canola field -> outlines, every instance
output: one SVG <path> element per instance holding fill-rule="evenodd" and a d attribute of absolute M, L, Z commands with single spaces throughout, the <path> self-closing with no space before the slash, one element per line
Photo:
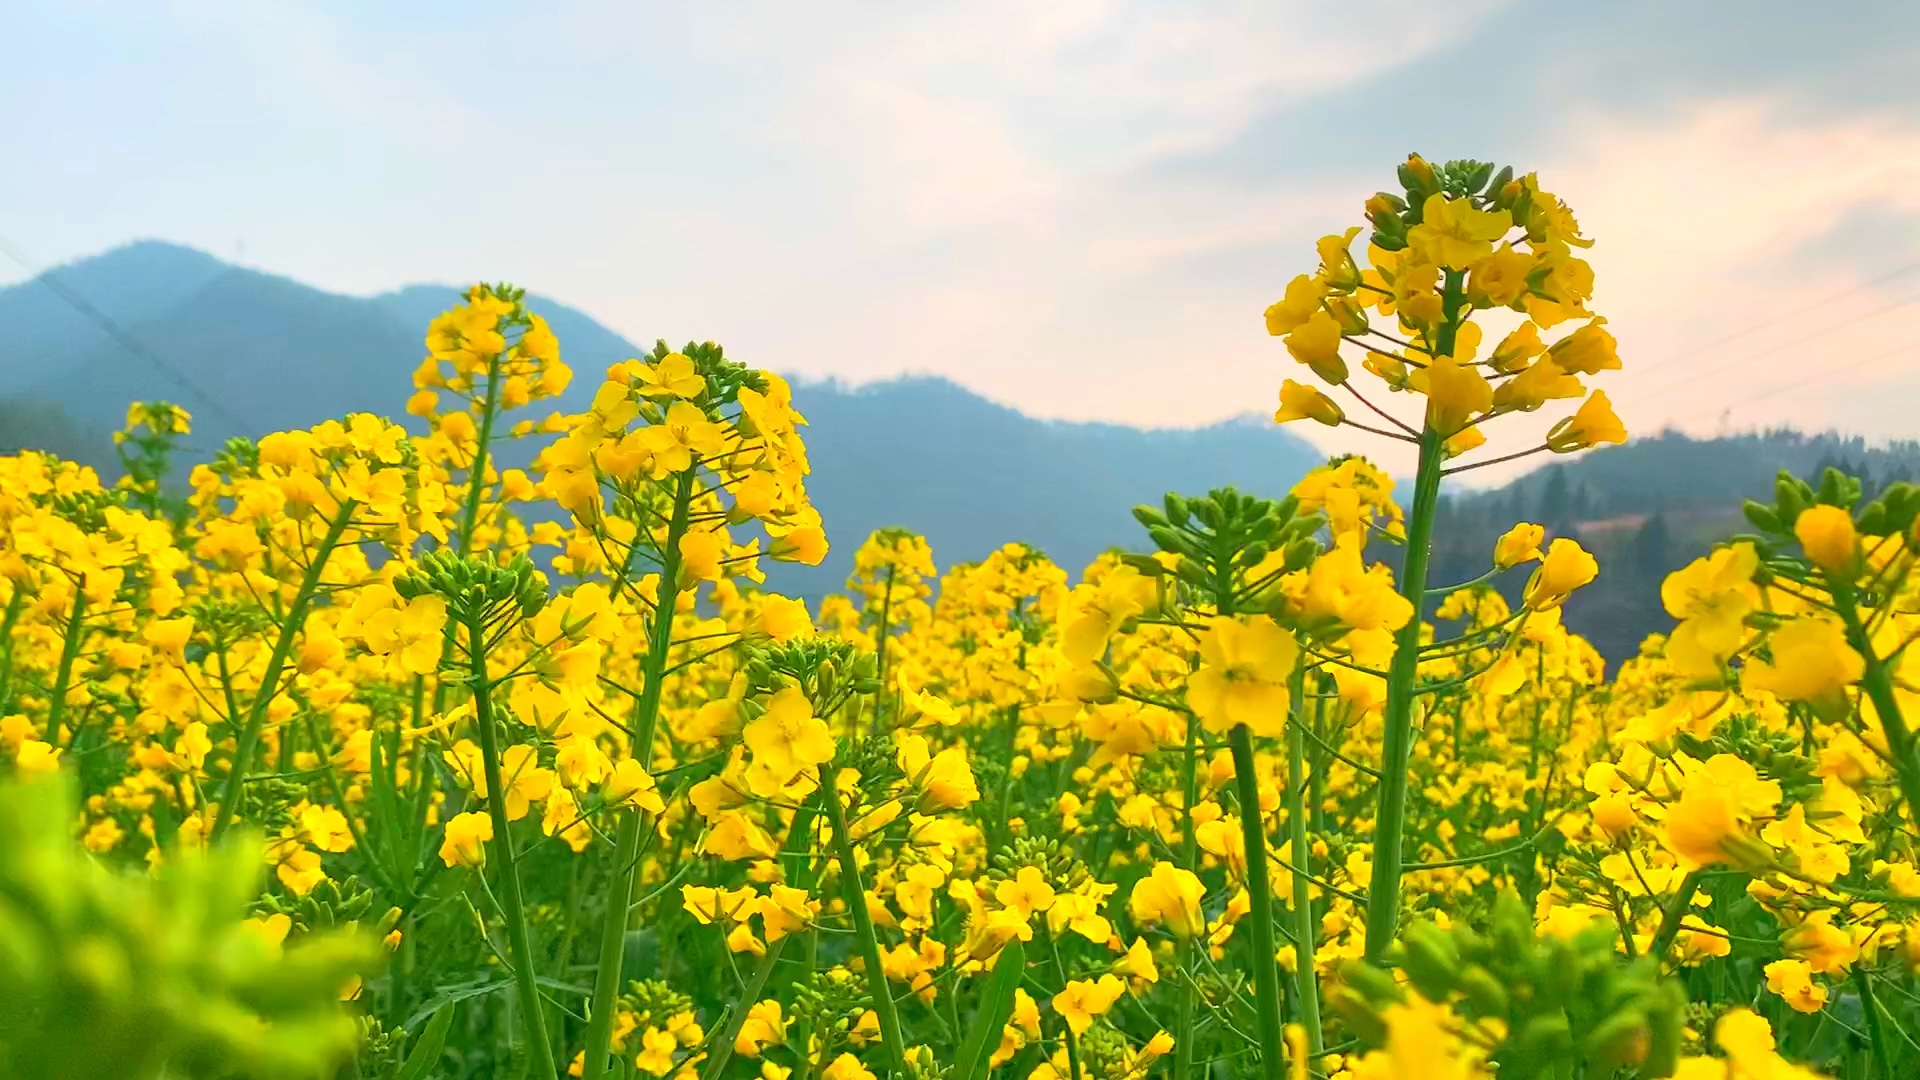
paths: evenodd
<path fill-rule="evenodd" d="M 1561 604 L 1606 570 L 1574 540 L 1516 521 L 1473 581 L 1428 580 L 1435 511 L 1446 475 L 1509 456 L 1568 453 L 1628 438 L 1599 384 L 1620 365 L 1573 212 L 1528 173 L 1413 156 L 1354 226 L 1323 238 L 1264 316 L 1281 379 L 1275 421 L 1349 425 L 1417 452 L 1410 502 L 1364 457 L 1335 458 L 1271 499 L 1230 491 L 1168 493 L 1123 549 L 1073 568 L 1013 541 L 978 563 L 949 565 L 908 531 L 844 538 L 808 504 L 805 426 L 782 379 L 698 342 L 615 365 L 576 416 L 542 407 L 573 379 L 557 338 L 515 287 L 480 285 L 428 327 L 405 426 L 364 413 L 179 460 L 191 418 L 167 403 L 135 404 L 120 439 L 121 480 L 32 451 L 0 459 L 0 1075 L 24 1077 L 608 1077 L 687 1080 L 1632 1079 L 1753 1080 L 1920 1076 L 1920 874 L 1914 854 L 1920 681 L 1904 664 L 1920 626 L 1920 489 L 1786 476 L 1740 535 L 1666 580 L 1660 595 L 1676 626 L 1617 669 L 1560 624 Z M 822 561 L 830 541 L 859 548 L 846 592 L 809 603 L 767 589 L 770 565 Z M 1527 412 L 1553 419 L 1539 444 L 1513 434 Z"/>

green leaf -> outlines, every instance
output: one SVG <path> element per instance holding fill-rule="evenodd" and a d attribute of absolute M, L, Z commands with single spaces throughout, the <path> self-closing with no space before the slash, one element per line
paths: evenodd
<path fill-rule="evenodd" d="M 999 1044 L 1002 1032 L 1013 1012 L 1015 996 L 1025 970 L 1024 950 L 1021 941 L 1011 940 L 1002 948 L 952 1076 L 953 1080 L 978 1080 L 986 1076 L 992 1054 Z"/>
<path fill-rule="evenodd" d="M 452 1021 L 458 1008 L 457 1004 L 451 1002 L 435 1013 L 401 1067 L 397 1080 L 424 1080 L 441 1057 Z"/>

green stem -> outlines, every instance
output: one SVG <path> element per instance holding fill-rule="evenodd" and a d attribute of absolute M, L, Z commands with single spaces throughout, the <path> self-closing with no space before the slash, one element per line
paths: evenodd
<path fill-rule="evenodd" d="M 26 594 L 25 589 L 16 584 L 7 605 L 4 618 L 0 618 L 0 662 L 0 698 L 0 715 L 10 711 L 14 652 L 13 632 L 25 606 Z"/>
<path fill-rule="evenodd" d="M 1062 1034 L 1069 1061 L 1069 1076 L 1074 1080 L 1086 1080 L 1086 1074 L 1082 1071 L 1078 1041 L 1071 1024 L 1062 1016 Z M 1064 994 L 1068 981 L 1068 974 L 1060 955 L 1057 942 L 1048 927 L 1046 920 L 1042 918 L 1038 931 L 1046 941 L 1060 985 L 1060 992 Z"/>
<path fill-rule="evenodd" d="M 541 1080 L 558 1080 L 554 1051 L 547 1037 L 544 1012 L 537 985 L 534 960 L 527 927 L 511 829 L 506 810 L 506 785 L 501 772 L 501 748 L 493 714 L 484 643 L 486 630 L 483 610 L 467 612 L 468 650 L 471 660 L 471 690 L 488 794 L 487 803 L 493 827 L 491 853 L 500 883 L 500 905 L 507 928 L 517 991 L 525 1017 L 526 1033 Z"/>
<path fill-rule="evenodd" d="M 1300 1020 L 1307 1033 L 1309 1054 L 1317 1061 L 1324 1048 L 1317 983 L 1315 922 L 1312 904 L 1311 857 L 1304 800 L 1308 785 L 1306 751 L 1304 693 L 1304 667 L 1293 674 L 1289 728 L 1289 760 L 1285 796 L 1293 870 L 1293 909 L 1295 949 L 1295 990 L 1299 1004 Z"/>
<path fill-rule="evenodd" d="M 1314 832 L 1326 835 L 1325 792 L 1326 762 L 1337 753 L 1328 740 L 1325 721 L 1326 707 L 1326 686 L 1331 680 L 1323 675 L 1315 674 L 1316 691 L 1312 724 L 1309 734 L 1320 750 L 1308 761 L 1310 826 Z"/>
<path fill-rule="evenodd" d="M 1662 919 L 1649 946 L 1648 954 L 1657 965 L 1664 962 L 1667 953 L 1678 933 L 1685 915 L 1691 906 L 1692 899 L 1703 874 L 1703 870 L 1695 869 L 1684 876 L 1668 908 L 1664 910 Z"/>
<path fill-rule="evenodd" d="M 632 898 L 639 873 L 639 847 L 643 830 L 629 821 L 638 815 L 628 810 L 616 840 L 615 877 L 603 926 L 581 1080 L 600 1080 L 606 1071 L 616 1003 L 624 975 L 624 943 Z M 666 537 L 661 549 L 661 575 L 643 670 L 643 684 L 635 708 L 634 729 L 638 734 L 629 751 L 642 767 L 651 770 L 653 747 L 679 589 L 679 541 L 688 529 L 696 468 L 691 464 L 677 479 Z"/>
<path fill-rule="evenodd" d="M 1448 433 L 1435 431 L 1429 423 L 1421 432 L 1413 503 L 1408 514 L 1404 564 L 1399 583 L 1399 594 L 1411 604 L 1412 615 L 1398 632 L 1386 690 L 1381 774 L 1373 840 L 1373 869 L 1368 894 L 1365 957 L 1377 964 L 1394 938 L 1398 923 L 1409 766 L 1413 741 L 1412 713 L 1433 528 Z M 1463 275 L 1460 271 L 1447 270 L 1443 300 L 1444 321 L 1435 344 L 1440 355 L 1451 355 L 1457 333 Z"/>
<path fill-rule="evenodd" d="M 88 601 L 85 589 L 85 575 L 74 583 L 75 594 L 65 633 L 55 681 L 50 695 L 46 739 L 50 746 L 59 748 L 67 694 L 70 688 L 72 672 L 84 637 L 84 617 Z"/>
<path fill-rule="evenodd" d="M 498 376 L 500 359 L 497 354 L 488 362 L 488 389 L 478 434 L 474 460 L 471 464 L 469 482 L 458 539 L 457 552 L 463 556 L 470 551 L 473 535 L 477 525 L 478 510 L 485 488 L 485 475 L 492 432 L 498 410 L 499 380 Z"/>
<path fill-rule="evenodd" d="M 627 861 L 636 860 L 643 829 L 644 815 L 635 809 L 623 810 L 615 843 L 616 853 L 615 876 L 609 893 L 599 946 L 595 985 L 586 1040 L 586 1055 L 583 1061 L 583 1077 L 599 1078 L 606 1068 L 625 949 L 625 937 L 637 874 L 624 872 Z"/>
<path fill-rule="evenodd" d="M 305 714 L 306 726 L 321 763 L 317 774 L 323 781 L 332 800 L 340 807 L 348 809 L 351 805 L 345 797 L 346 786 L 340 781 L 330 753 L 326 751 L 319 725 L 318 713 L 308 710 Z M 386 869 L 368 841 L 367 835 L 361 828 L 353 813 L 345 811 L 342 815 L 357 847 L 370 856 L 367 860 L 370 872 L 378 884 L 396 894 L 400 891 L 387 876 Z"/>
<path fill-rule="evenodd" d="M 368 837 L 375 842 L 369 846 L 368 856 L 376 862 L 386 862 L 386 878 L 403 894 L 411 862 L 399 848 L 393 832 L 404 827 L 393 774 L 389 769 L 389 750 L 384 732 L 376 728 L 370 732 L 368 778 L 372 791 L 376 822 L 369 821 Z M 395 721 L 393 734 L 397 746 L 400 721 Z M 314 734 L 316 749 L 322 746 L 317 730 Z M 414 681 L 417 687 L 421 677 L 416 676 Z"/>
<path fill-rule="evenodd" d="M 1197 717 L 1188 712 L 1183 762 L 1184 788 L 1182 823 L 1183 835 L 1183 868 L 1191 872 L 1198 870 L 1198 845 L 1193 813 L 1198 794 L 1198 751 L 1199 723 Z M 1191 1075 L 1195 1049 L 1193 1042 L 1197 994 L 1192 979 L 1184 979 L 1178 987 L 1178 1012 L 1175 1036 L 1175 1059 L 1172 1077 L 1185 1078 Z M 1183 938 L 1178 945 L 1178 962 L 1190 971 L 1193 967 L 1195 943 Z"/>
<path fill-rule="evenodd" d="M 883 707 L 889 699 L 888 678 L 890 615 L 891 599 L 896 571 L 895 565 L 888 564 L 876 638 L 878 692 L 874 697 L 874 712 L 872 733 L 877 736 L 883 733 Z"/>
<path fill-rule="evenodd" d="M 1913 734 L 1906 724 L 1894 690 L 1892 675 L 1883 659 L 1873 649 L 1869 634 L 1859 616 L 1855 590 L 1850 583 L 1830 581 L 1836 609 L 1842 620 L 1851 645 L 1865 660 L 1865 671 L 1861 681 L 1862 688 L 1871 701 L 1887 742 L 1888 752 L 1903 799 L 1907 802 L 1909 821 L 1920 821 L 1920 760 L 1916 759 Z"/>
<path fill-rule="evenodd" d="M 853 919 L 857 940 L 864 962 L 868 987 L 879 1022 L 882 1040 L 887 1050 L 894 1076 L 905 1077 L 907 1070 L 900 1023 L 883 967 L 877 938 L 866 901 L 865 892 L 837 789 L 836 767 L 830 762 L 820 768 L 822 806 L 829 819 L 845 902 Z"/>
<path fill-rule="evenodd" d="M 722 1074 L 734 1051 L 734 1047 L 752 1006 L 757 1002 L 788 944 L 796 935 L 790 934 L 768 944 L 766 951 L 729 1011 L 727 1023 L 718 1040 L 711 1044 L 711 1057 L 702 1074 L 704 1080 L 716 1080 Z M 808 804 L 795 813 L 788 835 L 790 839 L 810 837 L 816 810 Z M 790 875 L 790 886 L 804 890 L 809 887 L 809 860 L 802 858 L 799 873 Z"/>
<path fill-rule="evenodd" d="M 1525 774 L 1529 784 L 1537 778 L 1541 745 L 1542 723 L 1546 706 L 1545 697 L 1543 693 L 1536 697 L 1530 725 L 1528 760 Z M 1525 853 L 1526 861 L 1516 875 L 1521 896 L 1528 904 L 1530 911 L 1537 898 L 1537 853 L 1530 847 Z M 1538 813 L 1529 810 L 1526 815 L 1528 822 L 1527 835 L 1532 836 L 1537 830 L 1537 820 L 1543 820 L 1551 782 L 1542 788 L 1533 804 Z M 1535 685 L 1543 691 L 1545 686 L 1544 645 L 1537 645 L 1536 651 Z M 1461 747 L 1456 740 L 1455 759 L 1460 760 Z M 1456 716 L 1464 716 L 1466 709 L 1456 709 Z M 1567 700 L 1570 708 L 1574 699 L 1570 695 Z"/>
<path fill-rule="evenodd" d="M 1890 1048 L 1885 1034 L 1879 1005 L 1871 986 L 1870 976 L 1863 965 L 1856 965 L 1852 973 L 1861 998 L 1872 1049 L 1880 1077 L 1887 1078 L 1895 1076 L 1892 1065 Z"/>
<path fill-rule="evenodd" d="M 302 578 L 293 601 L 284 616 L 264 673 L 236 742 L 234 754 L 218 805 L 209 839 L 217 842 L 233 821 L 250 764 L 258 743 L 267 710 L 276 692 L 295 637 L 301 629 L 327 563 L 340 540 L 358 504 L 347 499 L 331 521 Z"/>
<path fill-rule="evenodd" d="M 1250 729 L 1244 724 L 1236 724 L 1229 733 L 1247 861 L 1246 882 L 1250 906 L 1247 919 L 1251 929 L 1252 964 L 1255 983 L 1259 1039 L 1261 1046 L 1261 1075 L 1268 1080 L 1281 1080 L 1284 1074 L 1284 1041 L 1272 897 L 1267 872 L 1267 842 L 1262 819 Z"/>

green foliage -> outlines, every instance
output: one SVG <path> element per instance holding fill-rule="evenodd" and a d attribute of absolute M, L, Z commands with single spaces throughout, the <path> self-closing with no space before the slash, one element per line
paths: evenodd
<path fill-rule="evenodd" d="M 952 1076 L 954 1080 L 979 1080 L 987 1074 L 989 1060 L 1014 1009 L 1015 995 L 1026 967 L 1024 945 L 1016 939 L 1003 946 L 976 1013 Z"/>
<path fill-rule="evenodd" d="M 375 966 L 377 946 L 353 932 L 314 933 L 281 946 L 246 918 L 259 892 L 262 863 L 257 842 L 234 840 L 203 854 L 182 852 L 153 877 L 120 876 L 103 868 L 73 842 L 68 829 L 74 810 L 70 785 L 62 778 L 0 784 L 0 1075 L 58 1080 L 328 1076 L 353 1054 L 360 1030 L 340 1001 L 341 993 Z"/>

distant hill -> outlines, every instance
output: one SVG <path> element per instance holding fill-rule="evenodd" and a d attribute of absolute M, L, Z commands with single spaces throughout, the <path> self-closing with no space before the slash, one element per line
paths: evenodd
<path fill-rule="evenodd" d="M 132 399 L 175 400 L 197 413 L 195 444 L 203 453 L 227 437 L 308 425 L 356 409 L 398 414 L 428 320 L 457 299 L 453 286 L 416 285 L 369 298 L 332 294 L 171 244 L 143 241 L 57 269 L 57 278 L 204 393 L 188 391 L 123 346 L 38 281 L 0 289 L 0 450 L 34 445 L 103 467 L 114 461 L 108 437 Z M 927 534 L 941 565 L 978 559 L 1008 540 L 1028 541 L 1074 572 L 1107 547 L 1142 543 L 1129 509 L 1171 490 L 1195 492 L 1226 484 L 1270 496 L 1284 493 L 1321 455 L 1258 416 L 1185 431 L 1037 420 L 938 378 L 914 377 L 856 387 L 830 382 L 795 383 L 815 473 L 808 484 L 835 543 L 822 568 L 775 568 L 775 584 L 814 597 L 841 586 L 858 543 L 875 528 L 898 525 Z M 1616 662 L 1633 654 L 1644 635 L 1671 627 L 1658 599 L 1659 580 L 1742 526 L 1740 499 L 1767 495 L 1780 468 L 1808 476 L 1833 463 L 1868 477 L 1871 488 L 1920 475 L 1920 442 L 1871 447 L 1859 439 L 1780 431 L 1709 439 L 1666 433 L 1545 465 L 1496 490 L 1463 493 L 1446 501 L 1437 535 L 1432 581 L 1443 584 L 1475 577 L 1487 566 L 1494 539 L 1516 520 L 1536 521 L 1591 548 L 1601 560 L 1602 579 L 1569 603 L 1567 621 Z M 539 296 L 531 304 L 550 320 L 578 377 L 559 407 L 584 408 L 604 367 L 643 351 L 583 313 Z"/>
<path fill-rule="evenodd" d="M 40 445 L 99 465 L 113 460 L 107 435 L 119 425 L 131 399 L 172 399 L 196 413 L 195 447 L 205 453 L 229 436 L 307 426 L 354 409 L 399 414 L 429 319 L 457 300 L 453 286 L 413 286 L 370 298 L 331 294 L 285 278 L 233 266 L 189 248 L 148 240 L 52 270 L 57 279 L 198 390 L 189 390 L 116 341 L 39 281 L 0 289 L 0 448 Z M 1260 420 L 1238 420 L 1187 431 L 1042 421 L 982 398 L 942 378 L 907 378 L 856 388 L 830 382 L 796 383 L 796 403 L 812 422 L 806 434 L 815 473 L 808 483 L 835 546 L 829 561 L 817 570 L 779 568 L 778 585 L 814 596 L 840 587 L 858 543 L 875 528 L 897 525 L 927 534 L 942 565 L 981 558 L 1001 543 L 1019 539 L 1039 547 L 1074 572 L 1110 545 L 1140 541 L 1129 508 L 1170 490 L 1197 491 L 1226 484 L 1269 495 L 1283 494 L 1321 456 L 1303 441 Z M 530 304 L 550 320 L 578 377 L 559 407 L 584 408 L 604 367 L 643 351 L 579 311 L 536 296 Z M 778 357 L 754 357 L 775 368 Z"/>
<path fill-rule="evenodd" d="M 1489 566 L 1494 540 L 1517 520 L 1544 524 L 1551 535 L 1575 537 L 1598 557 L 1601 579 L 1567 604 L 1567 625 L 1588 637 L 1614 664 L 1633 655 L 1646 634 L 1668 631 L 1674 622 L 1662 609 L 1658 588 L 1665 575 L 1707 552 L 1718 539 L 1749 530 L 1740 507 L 1746 497 L 1771 502 L 1775 476 L 1782 470 L 1812 478 L 1831 465 L 1864 479 L 1869 496 L 1891 482 L 1920 478 L 1920 441 L 1873 445 L 1857 438 L 1780 430 L 1699 440 L 1671 431 L 1590 452 L 1574 460 L 1546 465 L 1496 490 L 1466 494 L 1446 501 L 1437 526 L 1432 580 L 1441 585 L 1475 577 Z M 1516 573 L 1510 591 L 1516 594 L 1525 577 Z"/>

